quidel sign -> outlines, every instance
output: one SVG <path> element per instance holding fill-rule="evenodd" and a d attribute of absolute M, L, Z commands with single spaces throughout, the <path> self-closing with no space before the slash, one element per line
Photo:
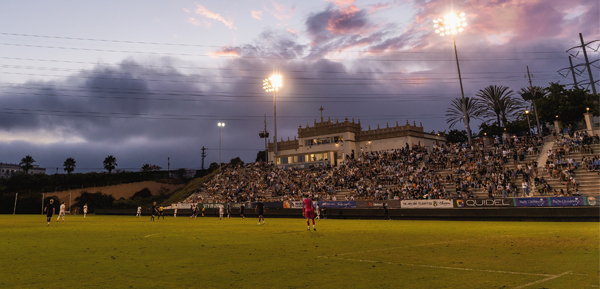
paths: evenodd
<path fill-rule="evenodd" d="M 486 207 L 514 207 L 514 202 L 512 198 L 499 198 L 497 199 L 460 199 L 454 200 L 454 207 L 459 208 L 465 208 Z"/>

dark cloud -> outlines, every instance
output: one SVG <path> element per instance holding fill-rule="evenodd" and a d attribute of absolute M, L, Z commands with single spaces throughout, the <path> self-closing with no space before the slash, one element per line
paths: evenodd
<path fill-rule="evenodd" d="M 41 132 L 46 141 L 0 141 L 0 161 L 16 162 L 27 154 L 32 155 L 40 166 L 60 167 L 67 157 L 75 157 L 79 168 L 99 168 L 105 156 L 111 154 L 117 157 L 120 168 L 137 168 L 147 162 L 166 167 L 166 159 L 170 156 L 172 167 L 200 168 L 200 147 L 209 148 L 205 166 L 219 159 L 219 121 L 226 122 L 222 132 L 223 162 L 239 156 L 246 162 L 254 161 L 257 151 L 264 147 L 264 141 L 257 136 L 263 128 L 263 115 L 267 116 L 268 129 L 273 137 L 273 95 L 262 91 L 262 80 L 276 70 L 284 74 L 284 86 L 278 95 L 277 122 L 279 139 L 294 138 L 299 126 L 312 125 L 320 116 L 319 107 L 323 106 L 325 118 L 361 120 L 363 128 L 410 123 L 422 123 L 426 131 L 448 130 L 444 115 L 452 99 L 461 96 L 451 38 L 432 34 L 431 19 L 445 8 L 433 5 L 431 1 L 421 1 L 413 24 L 400 30 L 393 25 L 379 25 L 366 11 L 334 6 L 307 16 L 305 23 L 311 44 L 302 43 L 294 34 L 273 29 L 264 30 L 252 43 L 224 48 L 214 55 L 227 55 L 216 70 L 201 69 L 206 64 L 174 58 L 127 59 L 114 66 L 101 65 L 75 73 L 61 81 L 31 82 L 3 88 L 0 92 L 0 134 L 23 133 L 32 137 Z M 550 82 L 570 83 L 570 79 L 564 79 L 555 71 L 568 65 L 566 49 L 579 44 L 577 32 L 583 31 L 587 41 L 599 38 L 599 28 L 588 23 L 598 20 L 598 9 L 585 10 L 578 19 L 545 19 L 543 14 L 560 15 L 556 6 L 548 6 L 542 1 L 527 1 L 521 5 L 507 0 L 504 6 L 513 9 L 518 20 L 508 26 L 514 34 L 497 36 L 496 19 L 509 12 L 498 2 L 469 2 L 465 8 L 476 12 L 466 31 L 456 39 L 466 97 L 489 85 L 505 85 L 516 91 L 529 84 L 523 77 L 528 65 L 534 76 L 534 85 L 546 85 Z M 325 58 L 332 52 L 343 51 L 351 47 L 356 51 L 352 58 L 338 60 Z M 581 1 L 587 7 L 598 7 L 597 3 Z M 525 20 L 523 13 L 536 14 Z M 471 126 L 477 131 L 477 122 Z"/>

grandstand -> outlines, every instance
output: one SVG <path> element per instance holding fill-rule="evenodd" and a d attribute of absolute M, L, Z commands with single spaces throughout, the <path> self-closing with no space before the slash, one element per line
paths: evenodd
<path fill-rule="evenodd" d="M 427 147 L 417 145 L 379 152 L 365 152 L 352 159 L 348 157 L 337 166 L 317 165 L 304 169 L 276 167 L 262 163 L 255 163 L 242 166 L 224 168 L 223 173 L 216 176 L 183 202 L 250 202 L 258 200 L 275 201 L 298 201 L 306 194 L 319 201 L 344 200 L 387 200 L 495 198 L 522 196 L 522 182 L 526 182 L 530 189 L 529 197 L 552 196 L 598 196 L 600 186 L 598 160 L 592 152 L 600 152 L 599 138 L 577 133 L 572 137 L 518 138 L 514 137 L 502 143 L 484 145 L 484 141 L 480 141 L 469 147 L 464 144 L 446 144 Z"/>

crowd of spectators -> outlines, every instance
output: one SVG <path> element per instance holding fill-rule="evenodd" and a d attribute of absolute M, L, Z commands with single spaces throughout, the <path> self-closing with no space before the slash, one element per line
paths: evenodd
<path fill-rule="evenodd" d="M 361 152 L 356 159 L 347 158 L 337 166 L 312 166 L 308 169 L 280 168 L 260 162 L 226 168 L 201 188 L 197 198 L 209 198 L 215 202 L 236 202 L 255 201 L 262 198 L 280 201 L 297 201 L 308 195 L 317 200 L 336 200 L 336 193 L 343 192 L 347 200 L 428 199 L 470 198 L 481 197 L 488 198 L 530 196 L 535 191 L 543 195 L 558 194 L 538 172 L 537 157 L 527 159 L 527 155 L 538 156 L 544 139 L 526 136 L 504 140 L 492 139 L 486 147 L 480 142 L 470 146 L 463 144 L 444 144 L 426 148 L 420 145 L 407 146 L 395 150 L 374 152 Z M 575 134 L 571 137 L 565 137 L 558 141 L 557 149 L 549 151 L 546 168 L 550 179 L 558 179 L 568 184 L 567 193 L 578 186 L 574 171 L 581 164 L 590 170 L 597 170 L 600 164 L 599 157 L 584 157 L 580 163 L 568 157 L 570 153 L 589 148 L 589 144 L 599 141 L 585 134 Z"/>

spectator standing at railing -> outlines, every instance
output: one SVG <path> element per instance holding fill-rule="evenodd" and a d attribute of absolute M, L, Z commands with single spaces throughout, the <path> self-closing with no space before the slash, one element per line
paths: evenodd
<path fill-rule="evenodd" d="M 528 190 L 529 186 L 526 180 L 524 178 L 522 182 L 523 197 L 529 197 Z"/>

